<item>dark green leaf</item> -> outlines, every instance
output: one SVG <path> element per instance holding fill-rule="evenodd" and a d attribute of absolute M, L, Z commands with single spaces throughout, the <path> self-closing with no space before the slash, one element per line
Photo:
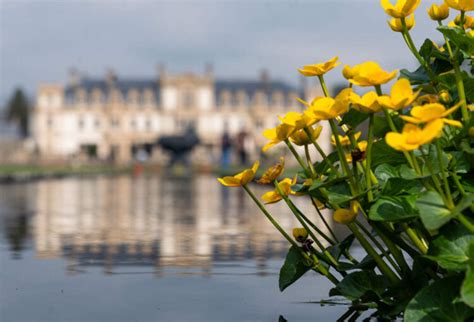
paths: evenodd
<path fill-rule="evenodd" d="M 441 33 L 450 40 L 451 44 L 453 44 L 460 49 L 463 54 L 465 58 L 470 58 L 474 53 L 474 41 L 466 33 L 463 29 L 445 26 L 442 26 L 437 28 Z"/>
<path fill-rule="evenodd" d="M 303 275 L 310 269 L 310 267 L 298 248 L 292 246 L 289 251 L 286 257 L 285 262 L 280 271 L 279 280 L 279 285 L 280 291 L 282 291 L 299 279 Z"/>
<path fill-rule="evenodd" d="M 474 310 L 470 308 L 461 302 L 456 302 L 455 298 L 459 295 L 460 279 L 457 275 L 439 280 L 438 280 L 422 289 L 409 303 L 406 308 L 404 316 L 404 321 L 409 322 L 436 322 L 440 321 L 461 322 L 467 321 L 467 319 L 473 316 Z"/>
<path fill-rule="evenodd" d="M 467 262 L 469 258 L 468 251 L 469 243 L 471 242 L 473 235 L 468 232 L 461 224 L 452 224 L 444 227 L 440 230 L 440 234 L 434 239 L 429 248 L 428 254 L 426 257 L 437 262 L 442 268 L 450 270 L 465 270 Z"/>
<path fill-rule="evenodd" d="M 344 240 L 339 243 L 335 245 L 333 245 L 327 248 L 331 255 L 337 260 L 339 260 L 340 256 L 351 247 L 355 237 L 353 234 L 349 234 Z"/>
<path fill-rule="evenodd" d="M 410 72 L 406 69 L 402 69 L 400 72 L 401 77 L 406 78 L 409 80 L 412 85 L 415 85 L 427 83 L 431 80 L 430 79 L 423 67 L 419 67 L 416 71 L 412 72 Z"/>
<path fill-rule="evenodd" d="M 467 254 L 469 258 L 467 272 L 461 288 L 461 297 L 464 303 L 465 303 L 471 307 L 474 307 L 474 240 L 472 238 L 468 248 L 468 252 Z"/>
<path fill-rule="evenodd" d="M 367 119 L 368 119 L 369 115 L 368 113 L 363 113 L 354 109 L 351 109 L 343 116 L 341 124 L 345 124 L 354 129 L 356 127 Z"/>
<path fill-rule="evenodd" d="M 355 300 L 362 297 L 368 293 L 375 294 L 380 298 L 389 284 L 389 281 L 382 275 L 378 275 L 372 271 L 358 271 L 347 275 L 336 287 L 336 294 L 339 294 L 351 300 Z"/>
<path fill-rule="evenodd" d="M 386 183 L 382 191 L 382 195 L 394 196 L 403 193 L 417 194 L 422 191 L 423 186 L 419 181 L 415 180 L 409 180 L 401 178 L 390 178 Z"/>
<path fill-rule="evenodd" d="M 369 211 L 369 219 L 375 221 L 396 221 L 405 220 L 417 217 L 417 213 L 414 204 L 415 196 L 405 196 L 399 197 L 381 196 L 371 207 Z"/>
<path fill-rule="evenodd" d="M 389 178 L 400 177 L 396 168 L 388 164 L 381 164 L 376 168 L 374 173 L 377 179 L 382 182 L 386 182 Z"/>
<path fill-rule="evenodd" d="M 381 140 L 373 144 L 372 149 L 372 167 L 375 168 L 381 164 L 385 164 L 384 163 L 392 165 L 397 165 L 406 162 L 403 154 L 395 150 L 386 144 L 384 140 Z"/>
<path fill-rule="evenodd" d="M 439 228 L 452 219 L 454 215 L 449 209 L 445 208 L 442 197 L 436 192 L 431 191 L 427 191 L 422 194 L 416 202 L 416 206 L 419 211 L 420 217 L 425 227 L 429 230 L 435 230 Z"/>

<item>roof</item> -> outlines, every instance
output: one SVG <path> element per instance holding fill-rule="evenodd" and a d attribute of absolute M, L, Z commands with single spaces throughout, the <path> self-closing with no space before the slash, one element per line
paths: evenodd
<path fill-rule="evenodd" d="M 249 97 L 253 97 L 257 91 L 261 91 L 269 95 L 271 99 L 273 92 L 281 92 L 287 98 L 288 94 L 295 93 L 301 95 L 300 90 L 282 81 L 269 81 L 265 83 L 258 80 L 221 79 L 217 79 L 214 83 L 216 103 L 218 101 L 222 92 L 227 91 L 234 95 L 241 91 L 245 92 Z M 121 92 L 123 96 L 127 95 L 129 90 L 134 89 L 142 92 L 145 90 L 152 90 L 155 97 L 156 102 L 159 102 L 160 94 L 160 87 L 159 82 L 155 79 L 146 79 L 120 78 L 114 81 L 113 88 L 117 89 Z M 89 94 L 96 88 L 107 95 L 111 88 L 105 79 L 83 78 L 77 86 L 67 86 L 65 92 L 66 102 L 70 102 L 74 101 L 74 94 L 77 88 L 83 89 Z"/>

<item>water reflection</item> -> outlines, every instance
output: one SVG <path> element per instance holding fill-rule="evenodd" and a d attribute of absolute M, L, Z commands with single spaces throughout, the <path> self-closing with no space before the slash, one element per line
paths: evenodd
<path fill-rule="evenodd" d="M 189 179 L 165 177 L 145 177 L 135 178 L 125 176 L 82 179 L 71 179 L 44 181 L 32 184 L 5 186 L 1 187 L 0 208 L 3 212 L 4 236 L 9 243 L 12 256 L 18 259 L 31 236 L 36 257 L 42 260 L 60 258 L 66 260 L 67 273 L 76 274 L 91 266 L 100 266 L 105 274 L 115 274 L 125 267 L 150 267 L 156 276 L 162 276 L 169 267 L 185 270 L 192 269 L 193 273 L 209 275 L 216 266 L 250 260 L 254 262 L 258 274 L 266 274 L 267 260 L 274 258 L 283 258 L 288 248 L 287 244 L 254 205 L 241 189 L 230 189 L 222 187 L 211 176 L 197 176 Z M 282 204 L 271 205 L 272 211 L 284 227 L 289 229 L 298 224 Z M 309 214 L 315 213 L 304 200 L 298 200 L 299 206 Z M 256 187 L 259 194 L 264 192 L 261 187 Z"/>

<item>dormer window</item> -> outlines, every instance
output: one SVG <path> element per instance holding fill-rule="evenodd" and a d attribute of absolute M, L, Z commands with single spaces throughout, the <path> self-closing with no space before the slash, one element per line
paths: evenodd
<path fill-rule="evenodd" d="M 143 102 L 145 107 L 151 107 L 155 105 L 155 99 L 153 91 L 150 89 L 145 89 L 143 93 Z"/>
<path fill-rule="evenodd" d="M 128 104 L 132 106 L 137 106 L 139 102 L 139 93 L 137 90 L 133 89 L 128 92 L 127 97 Z"/>

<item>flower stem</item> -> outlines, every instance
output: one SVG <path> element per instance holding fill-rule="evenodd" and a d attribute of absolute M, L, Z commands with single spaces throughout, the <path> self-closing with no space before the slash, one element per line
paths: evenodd
<path fill-rule="evenodd" d="M 453 208 L 454 206 L 449 184 L 446 173 L 446 170 L 443 163 L 442 156 L 442 151 L 441 146 L 439 140 L 436 140 L 435 145 L 436 143 L 437 153 L 437 157 L 438 161 L 439 169 L 442 175 L 442 178 L 444 185 L 446 197 L 449 204 L 448 206 L 449 208 Z"/>
<path fill-rule="evenodd" d="M 375 261 L 378 267 L 383 274 L 393 283 L 398 283 L 400 280 L 370 244 L 367 240 L 359 230 L 356 224 L 350 223 L 348 226 L 360 243 L 361 245 L 367 252 Z"/>
<path fill-rule="evenodd" d="M 284 141 L 300 165 L 303 169 L 305 173 L 308 177 L 309 178 L 311 177 L 311 173 L 310 172 L 306 166 L 304 161 L 303 161 L 298 153 L 294 148 L 290 141 L 287 139 L 284 140 Z"/>
<path fill-rule="evenodd" d="M 348 177 L 349 182 L 351 187 L 351 190 L 353 194 L 355 193 L 354 188 L 354 179 L 352 173 L 352 172 L 349 168 L 348 164 L 343 151 L 342 146 L 339 139 L 339 135 L 336 124 L 335 125 L 334 120 L 330 119 L 329 122 L 336 142 L 336 146 L 340 162 L 344 171 Z"/>
<path fill-rule="evenodd" d="M 305 144 L 304 146 L 305 154 L 307 161 L 308 166 L 311 173 L 311 177 L 314 178 L 316 175 L 315 169 L 314 169 L 312 161 L 310 155 L 308 147 L 309 146 Z"/>
<path fill-rule="evenodd" d="M 330 96 L 326 85 L 325 82 L 323 75 L 319 75 L 318 78 L 320 82 L 323 92 L 326 97 L 329 97 Z"/>
<path fill-rule="evenodd" d="M 366 160 L 365 164 L 366 168 L 365 174 L 368 193 L 367 197 L 369 202 L 373 202 L 373 193 L 371 189 L 372 180 L 369 174 L 371 173 L 371 164 L 372 150 L 373 132 L 374 114 L 370 112 L 369 119 L 368 136 L 367 143 L 366 156 Z"/>
<path fill-rule="evenodd" d="M 263 213 L 267 218 L 273 225 L 285 238 L 291 244 L 295 247 L 299 247 L 298 245 L 285 231 L 271 215 L 260 201 L 248 187 L 247 185 L 243 185 L 242 187 L 257 205 Z"/>
<path fill-rule="evenodd" d="M 307 127 L 305 127 L 304 130 L 306 134 L 316 149 L 323 159 L 324 163 L 325 161 L 331 169 L 336 175 L 338 178 L 339 176 L 339 174 L 337 170 L 333 165 L 325 153 L 316 141 L 312 136 L 311 133 Z"/>
<path fill-rule="evenodd" d="M 324 217 L 319 208 L 314 198 L 312 197 L 310 197 L 313 205 L 321 220 L 324 224 L 325 226 L 328 230 L 335 242 L 338 243 L 340 242 L 325 218 Z"/>

